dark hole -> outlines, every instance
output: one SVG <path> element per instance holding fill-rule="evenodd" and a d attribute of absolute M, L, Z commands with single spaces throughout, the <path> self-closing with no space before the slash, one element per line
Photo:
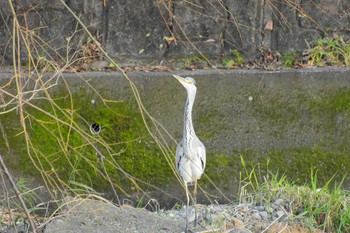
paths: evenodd
<path fill-rule="evenodd" d="M 101 130 L 101 128 L 99 124 L 95 123 L 94 123 L 90 125 L 90 130 L 92 134 L 99 134 Z"/>

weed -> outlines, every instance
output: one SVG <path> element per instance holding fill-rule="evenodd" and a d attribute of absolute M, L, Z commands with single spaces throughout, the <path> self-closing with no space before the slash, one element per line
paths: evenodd
<path fill-rule="evenodd" d="M 239 64 L 243 63 L 244 60 L 240 53 L 239 54 L 238 50 L 230 50 L 230 51 L 233 55 L 237 64 Z"/>
<path fill-rule="evenodd" d="M 199 56 L 189 56 L 191 57 L 186 57 L 183 59 L 184 63 L 185 68 L 186 67 L 189 67 L 195 65 L 197 63 L 206 63 L 207 61 L 203 58 Z"/>
<path fill-rule="evenodd" d="M 237 66 L 238 65 L 242 64 L 244 60 L 240 53 L 239 54 L 238 50 L 230 50 L 231 53 L 233 58 L 224 58 L 223 61 L 222 61 L 225 68 L 233 68 Z"/>
<path fill-rule="evenodd" d="M 283 66 L 283 67 L 287 68 L 291 68 L 295 66 L 299 60 L 300 58 L 300 54 L 297 52 L 291 51 L 293 52 L 287 52 L 282 55 L 282 60 L 281 58 Z"/>
<path fill-rule="evenodd" d="M 27 180 L 23 178 L 20 178 L 17 182 L 16 184 L 17 188 L 20 192 L 22 197 L 28 205 L 32 208 L 34 207 L 38 199 L 37 195 L 35 194 L 31 188 L 29 188 L 29 185 Z"/>
<path fill-rule="evenodd" d="M 142 208 L 144 204 L 145 195 L 142 195 L 140 199 L 138 200 L 137 204 L 137 208 Z"/>
<path fill-rule="evenodd" d="M 317 39 L 316 41 L 311 43 L 312 47 L 309 49 L 307 57 L 310 65 L 315 66 L 344 66 L 349 67 L 350 63 L 350 44 L 344 41 L 343 36 L 332 36 L 334 37 L 329 37 Z"/>
<path fill-rule="evenodd" d="M 271 202 L 280 198 L 289 202 L 289 208 L 291 212 L 288 218 L 300 221 L 310 227 L 321 229 L 325 232 L 350 232 L 350 195 L 349 191 L 343 190 L 342 186 L 346 176 L 336 185 L 334 179 L 335 175 L 328 180 L 322 188 L 318 184 L 318 172 L 311 169 L 310 176 L 310 183 L 299 186 L 288 180 L 284 174 L 273 173 L 269 170 L 267 161 L 266 171 L 264 173 L 259 164 L 255 166 L 250 170 L 247 169 L 246 163 L 242 157 L 243 173 L 241 177 L 241 201 L 251 200 L 253 197 L 253 202 L 266 205 L 268 208 Z M 267 174 L 262 176 L 263 173 Z"/>

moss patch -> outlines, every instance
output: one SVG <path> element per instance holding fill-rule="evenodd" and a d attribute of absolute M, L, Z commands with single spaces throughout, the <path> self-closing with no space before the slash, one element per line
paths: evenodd
<path fill-rule="evenodd" d="M 337 151 L 332 151 L 321 149 L 322 148 L 291 148 L 286 150 L 274 149 L 263 153 L 254 151 L 238 151 L 234 154 L 229 156 L 217 154 L 218 155 L 208 154 L 207 159 L 207 164 L 206 173 L 215 184 L 223 190 L 230 193 L 235 192 L 236 195 L 238 191 L 238 182 L 241 176 L 245 178 L 244 170 L 240 159 L 240 155 L 245 160 L 248 170 L 257 170 L 261 177 L 269 175 L 265 172 L 269 171 L 275 174 L 284 174 L 291 182 L 302 185 L 310 181 L 311 169 L 318 172 L 318 180 L 320 186 L 324 185 L 335 174 L 334 182 L 340 182 L 344 175 L 346 175 L 350 166 L 350 161 L 345 153 Z M 200 182 L 208 188 L 214 188 L 208 179 L 204 178 Z"/>
<path fill-rule="evenodd" d="M 76 184 L 85 184 L 99 191 L 111 190 L 110 185 L 105 176 L 105 169 L 115 185 L 130 191 L 136 190 L 134 178 L 144 181 L 143 188 L 153 185 L 161 188 L 174 181 L 174 175 L 160 150 L 148 133 L 139 112 L 131 107 L 135 103 L 125 102 L 109 102 L 105 104 L 93 93 L 86 89 L 82 89 L 71 97 L 67 92 L 57 92 L 51 95 L 52 102 L 45 99 L 32 102 L 51 115 L 51 117 L 29 106 L 25 107 L 26 125 L 31 144 L 29 144 L 30 154 L 37 168 L 34 168 L 26 149 L 25 138 L 19 123 L 19 117 L 16 112 L 1 116 L 0 120 L 4 128 L 6 139 L 0 140 L 0 146 L 6 157 L 6 164 L 21 175 L 44 176 L 53 183 L 58 181 L 78 188 Z M 309 146 L 288 148 L 275 144 L 263 150 L 238 150 L 231 154 L 216 153 L 208 148 L 206 175 L 220 188 L 232 193 L 236 191 L 242 170 L 240 155 L 252 167 L 260 163 L 262 167 L 269 161 L 269 169 L 274 172 L 285 173 L 289 179 L 302 183 L 309 181 L 310 169 L 319 170 L 319 182 L 325 182 L 337 172 L 339 178 L 349 170 L 350 164 L 348 157 L 350 135 L 347 127 L 350 123 L 350 90 L 344 89 L 334 93 L 325 92 L 312 99 L 308 93 L 293 92 L 287 97 L 278 92 L 271 94 L 268 89 L 249 92 L 254 100 L 241 106 L 242 118 L 247 115 L 256 122 L 263 137 L 292 140 L 300 138 L 291 138 L 295 134 L 287 131 L 299 126 L 298 130 L 315 130 L 305 137 L 319 133 L 325 137 Z M 217 109 L 213 108 L 196 117 L 196 125 L 207 125 L 205 130 L 197 131 L 200 138 L 209 141 L 217 136 L 228 127 L 228 122 L 218 122 L 225 116 Z M 100 135 L 92 135 L 88 127 L 94 123 L 99 124 L 102 128 Z M 209 188 L 215 188 L 204 176 L 200 183 Z M 257 129 L 248 127 L 246 133 L 254 133 Z M 234 102 L 240 104 L 242 100 L 238 99 Z M 54 118 L 61 119 L 57 122 Z M 6 146 L 6 140 L 10 146 Z"/>
<path fill-rule="evenodd" d="M 5 118 L 1 118 L 2 122 L 6 121 L 6 129 L 10 146 L 13 152 L 19 158 L 14 160 L 7 156 L 6 162 L 12 170 L 19 170 L 21 175 L 31 175 L 35 177 L 45 176 L 48 180 L 52 179 L 61 184 L 85 184 L 98 191 L 111 190 L 110 185 L 106 178 L 106 171 L 116 185 L 128 190 L 135 189 L 133 178 L 158 186 L 165 185 L 172 173 L 170 168 L 157 147 L 147 132 L 140 114 L 129 107 L 129 103 L 117 102 L 105 104 L 100 100 L 96 99 L 85 90 L 80 90 L 79 94 L 70 97 L 67 93 L 56 93 L 51 96 L 52 102 L 45 99 L 32 102 L 49 114 L 46 114 L 29 106 L 25 108 L 26 123 L 28 135 L 30 139 L 29 148 L 30 153 L 27 152 L 24 134 L 19 134 L 22 130 L 18 125 L 19 117 L 12 113 Z M 90 134 L 89 126 L 94 123 L 99 125 L 103 128 L 99 135 Z M 130 174 L 134 178 L 127 177 L 125 173 Z M 33 168 L 33 160 L 37 168 Z M 1 148 L 6 148 L 3 142 Z M 146 187 L 147 183 L 140 186 Z"/>

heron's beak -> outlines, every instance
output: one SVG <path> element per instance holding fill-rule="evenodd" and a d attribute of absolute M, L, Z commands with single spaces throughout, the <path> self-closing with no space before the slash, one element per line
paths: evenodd
<path fill-rule="evenodd" d="M 173 75 L 173 77 L 174 77 L 181 83 L 185 83 L 184 77 L 183 79 L 182 77 L 177 75 Z"/>

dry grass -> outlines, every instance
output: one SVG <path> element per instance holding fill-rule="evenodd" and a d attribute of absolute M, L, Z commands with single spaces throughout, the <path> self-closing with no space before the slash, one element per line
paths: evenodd
<path fill-rule="evenodd" d="M 63 54 L 52 47 L 50 41 L 44 41 L 36 32 L 41 28 L 32 28 L 25 22 L 18 18 L 26 19 L 29 11 L 18 15 L 14 8 L 13 3 L 9 0 L 9 6 L 12 12 L 13 24 L 11 29 L 12 39 L 8 44 L 13 50 L 12 58 L 13 76 L 0 87 L 1 98 L 0 115 L 6 115 L 16 112 L 21 131 L 17 136 L 25 141 L 27 154 L 34 169 L 40 173 L 42 181 L 54 201 L 68 190 L 76 195 L 94 195 L 94 198 L 102 198 L 87 184 L 75 182 L 68 183 L 62 179 L 52 157 L 54 153 L 49 154 L 36 148 L 30 133 L 31 125 L 34 121 L 49 132 L 52 132 L 52 128 L 47 127 L 47 124 L 54 125 L 56 134 L 52 134 L 60 148 L 57 152 L 62 153 L 71 169 L 75 171 L 75 164 L 70 160 L 72 152 L 90 164 L 90 170 L 95 171 L 97 176 L 102 177 L 110 186 L 119 205 L 122 204 L 118 194 L 130 195 L 126 190 L 113 180 L 111 171 L 117 171 L 129 180 L 138 192 L 148 195 L 142 188 L 140 184 L 148 182 L 139 179 L 128 173 L 120 166 L 113 156 L 123 152 L 114 150 L 110 142 L 102 138 L 91 134 L 86 128 L 82 126 L 82 122 L 89 122 L 76 113 L 70 86 L 66 82 L 67 99 L 71 104 L 69 109 L 64 109 L 57 105 L 51 91 L 62 79 L 62 73 L 66 71 L 75 72 L 82 70 L 93 60 L 103 58 L 108 60 L 109 64 L 123 74 L 128 83 L 136 101 L 146 129 L 157 145 L 167 163 L 180 184 L 183 184 L 174 167 L 174 155 L 172 147 L 167 143 L 169 139 L 176 143 L 164 126 L 151 116 L 143 104 L 137 87 L 127 74 L 106 52 L 98 39 L 88 29 L 74 12 L 66 5 L 65 1 L 60 0 L 61 4 L 76 19 L 76 31 L 67 40 Z M 203 60 L 214 66 L 215 62 L 207 57 L 196 45 L 190 37 L 184 26 L 174 15 L 173 4 L 211 20 L 232 24 L 240 35 L 240 28 L 249 26 L 242 25 L 237 16 L 226 7 L 223 1 L 219 0 L 215 3 L 208 1 L 218 14 L 212 15 L 205 11 L 198 5 L 190 1 L 176 1 L 158 0 L 157 4 L 170 33 L 166 39 L 166 43 L 180 43 L 184 41 L 194 49 Z M 5 194 L 6 209 L 3 224 L 15 224 L 16 215 L 20 215 L 29 221 L 31 227 L 34 232 L 37 224 L 32 220 L 34 210 L 30 209 L 23 198 L 25 191 L 19 190 L 15 180 L 9 187 L 4 180 L 4 174 L 11 178 L 7 171 L 5 162 L 1 161 L 3 168 L 1 172 Z M 87 82 L 86 83 L 107 109 L 110 103 L 117 101 L 108 99 L 103 96 Z M 87 42 L 78 51 L 74 46 L 73 40 L 80 36 L 88 38 Z M 73 145 L 70 136 L 74 132 L 83 140 L 79 146 Z M 281 24 L 290 27 L 287 19 L 283 17 L 283 12 L 274 11 L 282 20 Z M 292 9 L 297 9 L 302 14 L 306 14 L 294 3 L 290 1 L 284 1 Z M 45 116 L 46 122 L 31 114 L 30 108 Z M 103 169 L 99 169 L 96 163 L 89 163 L 92 157 L 98 158 Z M 26 54 L 28 62 L 24 67 L 22 63 L 22 51 Z M 44 109 L 37 104 L 38 100 L 44 102 L 50 109 Z M 213 198 L 211 194 L 199 187 L 209 200 Z M 94 152 L 88 155 L 83 153 L 81 147 Z M 267 1 L 270 7 L 276 10 L 274 1 Z M 48 221 L 62 206 L 52 213 L 47 214 Z M 14 189 L 16 196 L 12 196 L 9 189 Z M 317 25 L 316 21 L 307 15 L 313 23 Z M 213 184 L 223 197 L 226 196 Z M 22 210 L 25 216 L 21 215 Z M 15 200 L 19 201 L 20 205 Z"/>
<path fill-rule="evenodd" d="M 13 19 L 12 32 L 13 68 L 13 75 L 0 89 L 3 96 L 1 106 L 1 115 L 17 112 L 21 131 L 18 136 L 24 139 L 28 156 L 34 169 L 40 173 L 43 183 L 53 199 L 58 198 L 68 190 L 74 193 L 83 191 L 88 194 L 94 192 L 88 185 L 75 182 L 67 183 L 60 177 L 60 173 L 56 167 L 52 155 L 38 149 L 29 132 L 33 121 L 43 127 L 49 133 L 54 131 L 59 133 L 52 134 L 60 148 L 58 152 L 62 153 L 71 170 L 75 170 L 75 165 L 71 159 L 71 154 L 75 154 L 90 164 L 90 170 L 94 171 L 109 183 L 117 201 L 121 205 L 119 194 L 129 195 L 123 187 L 113 181 L 111 171 L 117 171 L 124 175 L 134 186 L 139 191 L 147 195 L 140 186 L 140 182 L 147 183 L 124 171 L 113 156 L 121 151 L 114 151 L 111 143 L 93 135 L 82 126 L 81 121 L 87 121 L 75 114 L 70 87 L 66 84 L 68 99 L 71 103 L 70 109 L 63 109 L 57 105 L 52 96 L 51 89 L 59 84 L 62 72 L 80 63 L 85 63 L 81 59 L 89 59 L 96 54 L 91 54 L 87 51 L 83 52 L 84 57 L 78 57 L 79 51 L 72 52 L 71 39 L 76 35 L 73 35 L 67 39 L 66 52 L 66 58 L 57 51 L 58 63 L 51 55 L 52 50 L 48 51 L 48 48 L 41 45 L 48 45 L 35 32 L 39 28 L 30 28 L 27 24 L 21 25 L 12 2 L 8 2 L 12 12 Z M 142 103 L 136 86 L 123 70 L 108 55 L 87 28 L 62 0 L 62 5 L 75 17 L 78 25 L 83 28 L 84 32 L 90 39 L 90 43 L 94 45 L 93 51 L 98 51 L 99 55 L 102 55 L 121 72 L 128 81 L 137 103 L 146 127 L 164 155 L 175 175 L 172 150 L 165 142 L 163 134 L 167 135 L 166 130 L 147 112 Z M 23 199 L 21 192 L 17 188 L 14 180 L 9 188 L 5 182 L 3 187 L 15 190 L 17 197 L 21 204 L 21 208 L 30 224 L 33 232 L 36 228 L 33 222 L 31 213 Z M 89 154 L 84 154 L 82 148 L 94 152 L 96 157 L 100 158 L 100 164 L 103 168 L 102 170 L 98 168 L 96 163 L 89 163 L 90 159 Z M 106 107 L 115 100 L 109 100 L 100 95 L 98 91 L 91 87 L 95 94 Z M 77 134 L 83 141 L 80 146 L 73 145 L 70 135 Z M 28 65 L 23 69 L 21 54 L 22 49 L 26 52 L 28 59 Z M 30 113 L 29 109 L 38 112 L 46 118 L 45 122 Z M 15 217 L 13 211 L 9 211 L 7 221 L 14 221 Z M 11 179 L 11 174 L 6 170 L 6 164 L 1 160 L 4 173 Z M 45 102 L 49 109 L 42 109 L 37 101 Z M 44 77 L 49 72 L 50 77 Z M 9 190 L 5 195 L 10 196 Z M 151 124 L 154 130 L 150 129 Z"/>

